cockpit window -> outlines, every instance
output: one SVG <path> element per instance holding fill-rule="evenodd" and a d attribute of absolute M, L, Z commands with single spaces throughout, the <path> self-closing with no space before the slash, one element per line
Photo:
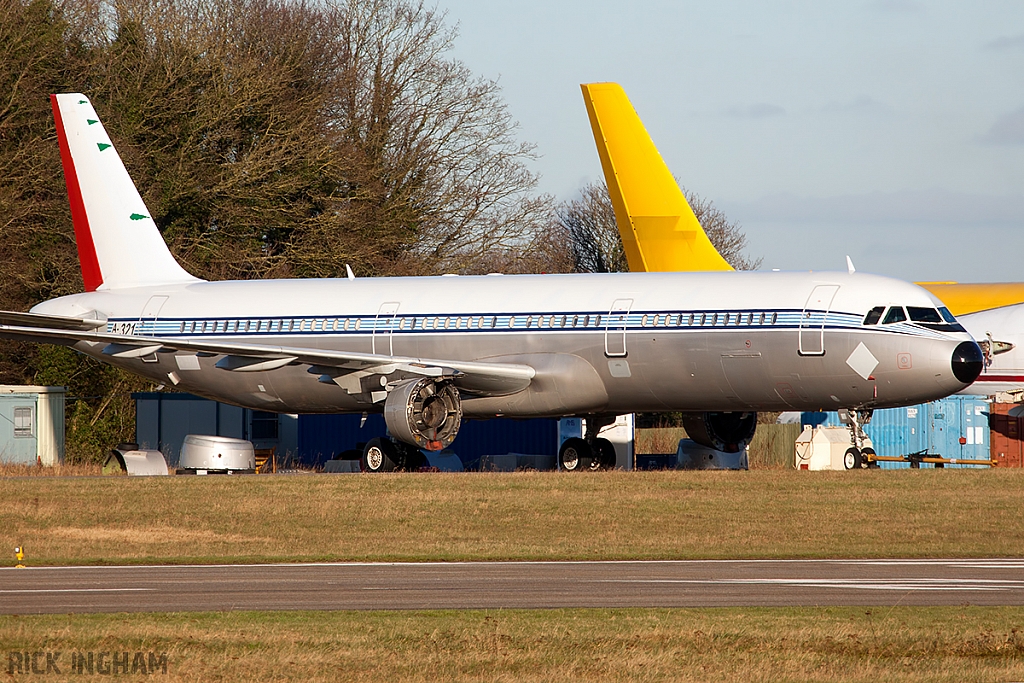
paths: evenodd
<path fill-rule="evenodd" d="M 863 325 L 876 325 L 879 321 L 885 308 L 884 306 L 880 306 L 871 309 L 867 314 L 863 322 Z"/>
<path fill-rule="evenodd" d="M 939 307 L 939 312 L 944 321 L 948 323 L 956 323 L 956 320 L 953 314 L 945 307 Z"/>
<path fill-rule="evenodd" d="M 941 317 L 938 311 L 932 308 L 907 306 L 907 311 L 912 322 L 921 323 L 932 323 L 937 324 L 943 322 Z"/>
<path fill-rule="evenodd" d="M 898 306 L 893 306 L 888 311 L 883 321 L 883 324 L 891 324 L 901 322 L 907 320 L 906 315 L 902 307 Z"/>

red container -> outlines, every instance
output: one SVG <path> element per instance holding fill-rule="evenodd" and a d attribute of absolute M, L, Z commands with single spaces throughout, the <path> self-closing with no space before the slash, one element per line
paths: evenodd
<path fill-rule="evenodd" d="M 997 462 L 996 466 L 1019 468 L 1024 467 L 1024 411 L 1021 404 L 1011 403 L 992 403 L 990 409 L 990 424 L 991 430 L 990 439 L 991 457 Z"/>

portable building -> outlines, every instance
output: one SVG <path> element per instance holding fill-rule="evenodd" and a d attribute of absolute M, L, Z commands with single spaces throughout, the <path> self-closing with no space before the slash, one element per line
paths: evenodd
<path fill-rule="evenodd" d="M 872 442 L 874 449 L 879 456 L 894 456 L 925 452 L 933 456 L 972 460 L 988 460 L 990 456 L 989 435 L 989 400 L 983 396 L 957 395 L 929 403 L 899 408 L 875 410 L 870 421 L 863 429 Z M 804 426 L 842 426 L 837 412 L 824 413 L 804 413 L 801 421 Z M 881 462 L 879 467 L 892 469 L 909 467 L 910 463 L 896 462 Z M 945 467 L 973 467 L 969 465 L 954 464 Z"/>
<path fill-rule="evenodd" d="M 18 385 L 0 385 L 0 463 L 11 464 L 37 464 L 52 466 L 62 463 L 64 458 L 65 387 Z"/>

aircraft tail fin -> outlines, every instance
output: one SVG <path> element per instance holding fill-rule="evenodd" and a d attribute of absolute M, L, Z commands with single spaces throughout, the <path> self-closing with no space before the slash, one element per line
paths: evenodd
<path fill-rule="evenodd" d="M 72 215 L 81 268 L 86 291 L 195 282 L 199 280 L 186 272 L 173 257 L 90 102 L 83 94 L 51 94 L 51 99 Z"/>
<path fill-rule="evenodd" d="M 621 86 L 614 83 L 581 84 L 584 98 L 629 265 L 631 271 L 720 271 L 733 269 L 717 251 L 700 225 L 675 179 L 666 165 Z"/>

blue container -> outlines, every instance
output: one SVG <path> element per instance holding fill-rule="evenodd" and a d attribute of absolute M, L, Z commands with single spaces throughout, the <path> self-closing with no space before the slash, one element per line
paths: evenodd
<path fill-rule="evenodd" d="M 458 455 L 467 470 L 478 469 L 481 456 L 514 453 L 530 455 L 555 455 L 558 448 L 558 420 L 550 417 L 524 420 L 501 419 L 479 420 L 464 420 L 458 435 L 450 448 Z M 359 451 L 360 445 L 375 437 L 384 436 L 387 431 L 382 414 L 368 414 L 364 427 L 360 428 L 361 414 L 342 415 L 300 415 L 298 421 L 298 459 L 305 465 L 318 465 L 347 451 Z"/>
<path fill-rule="evenodd" d="M 900 408 L 874 410 L 871 422 L 863 428 L 872 441 L 874 449 L 878 455 L 887 456 L 906 455 L 923 451 L 931 456 L 960 459 L 989 460 L 988 402 L 984 396 L 952 396 L 935 402 Z M 804 426 L 843 426 L 836 412 L 824 413 L 803 413 L 801 421 Z M 909 463 L 879 462 L 880 468 L 897 469 L 910 467 Z M 972 467 L 957 464 L 946 467 Z M 962 446 L 959 441 L 962 436 L 965 442 Z M 934 467 L 930 463 L 921 467 Z"/>

